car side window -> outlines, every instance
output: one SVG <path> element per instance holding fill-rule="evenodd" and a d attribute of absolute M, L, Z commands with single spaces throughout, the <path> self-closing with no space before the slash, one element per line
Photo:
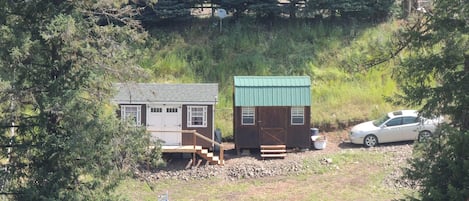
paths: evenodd
<path fill-rule="evenodd" d="M 417 123 L 419 122 L 419 118 L 417 117 L 404 117 L 403 119 L 403 123 L 402 123 L 403 125 L 408 124 L 412 124 Z"/>
<path fill-rule="evenodd" d="M 399 117 L 397 118 L 396 118 L 389 120 L 386 124 L 387 127 L 397 126 L 402 124 L 402 119 L 403 118 Z"/>

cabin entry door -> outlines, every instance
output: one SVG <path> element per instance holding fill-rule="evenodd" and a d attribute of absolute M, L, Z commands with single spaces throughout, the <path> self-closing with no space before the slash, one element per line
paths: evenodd
<path fill-rule="evenodd" d="M 151 131 L 151 136 L 152 140 L 156 141 L 158 139 L 163 141 L 162 145 L 168 145 L 177 146 L 182 145 L 182 135 L 180 131 L 182 130 L 182 105 L 149 105 L 147 108 L 147 129 Z"/>
<path fill-rule="evenodd" d="M 286 132 L 288 116 L 288 107 L 258 107 L 258 112 L 259 116 L 258 120 L 259 130 L 259 140 L 260 145 L 286 145 Z"/>

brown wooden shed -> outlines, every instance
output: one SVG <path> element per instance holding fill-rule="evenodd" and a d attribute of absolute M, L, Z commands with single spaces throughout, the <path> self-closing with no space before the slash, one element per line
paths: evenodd
<path fill-rule="evenodd" d="M 309 148 L 311 145 L 310 132 L 311 82 L 309 76 L 234 76 L 233 104 L 234 110 L 233 124 L 234 130 L 235 148 L 239 151 L 243 149 L 258 149 L 264 145 L 284 145 L 288 148 Z"/>

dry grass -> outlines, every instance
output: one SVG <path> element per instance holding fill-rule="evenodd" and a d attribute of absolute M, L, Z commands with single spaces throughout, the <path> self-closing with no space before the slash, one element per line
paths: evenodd
<path fill-rule="evenodd" d="M 303 160 L 309 168 L 300 173 L 288 176 L 279 176 L 254 179 L 238 179 L 234 180 L 223 178 L 213 177 L 209 179 L 191 180 L 185 181 L 168 179 L 159 181 L 155 183 L 146 183 L 135 180 L 127 180 L 117 191 L 131 200 L 154 200 L 160 195 L 168 192 L 170 200 L 270 200 L 341 200 L 345 201 L 360 200 L 369 201 L 389 200 L 403 198 L 408 191 L 397 190 L 388 187 L 383 181 L 392 169 L 388 160 L 393 158 L 392 153 L 380 152 L 375 152 L 359 149 L 355 149 L 314 154 Z M 325 157 L 331 158 L 333 163 L 329 165 L 321 165 L 318 160 Z"/>

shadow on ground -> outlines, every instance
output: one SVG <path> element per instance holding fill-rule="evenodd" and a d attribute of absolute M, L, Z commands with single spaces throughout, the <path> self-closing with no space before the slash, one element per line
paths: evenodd
<path fill-rule="evenodd" d="M 368 148 L 363 145 L 359 144 L 353 144 L 349 142 L 342 142 L 338 144 L 338 147 L 342 149 L 353 149 Z M 413 146 L 414 142 L 415 141 L 401 141 L 403 142 L 398 142 L 386 143 L 380 144 L 376 146 L 377 148 L 380 147 L 399 146 L 404 145 L 408 145 Z"/>

